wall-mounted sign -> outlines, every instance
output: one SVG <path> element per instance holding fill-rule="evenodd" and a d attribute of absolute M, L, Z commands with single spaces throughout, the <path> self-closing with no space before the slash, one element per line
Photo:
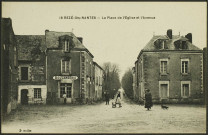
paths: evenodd
<path fill-rule="evenodd" d="M 56 80 L 69 79 L 73 80 L 77 80 L 79 78 L 76 76 L 54 76 L 53 79 Z"/>

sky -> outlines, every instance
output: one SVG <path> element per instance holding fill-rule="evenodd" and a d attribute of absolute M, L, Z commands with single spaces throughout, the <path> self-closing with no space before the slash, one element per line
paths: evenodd
<path fill-rule="evenodd" d="M 11 18 L 14 32 L 17 35 L 44 35 L 46 30 L 62 32 L 73 32 L 78 37 L 83 37 L 83 45 L 94 55 L 94 59 L 101 67 L 104 62 L 109 62 L 118 64 L 120 69 L 120 79 L 127 69 L 133 67 L 139 53 L 145 46 L 154 34 L 157 35 L 165 35 L 168 29 L 173 29 L 173 35 L 185 35 L 192 32 L 193 44 L 202 49 L 206 47 L 207 27 L 207 7 L 206 2 L 2 2 L 2 17 Z M 97 19 L 75 19 L 75 17 L 85 17 L 87 16 L 93 16 Z M 69 17 L 73 15 L 73 19 L 59 19 L 65 16 Z M 134 19 L 125 19 L 124 16 L 136 17 Z M 156 19 L 142 19 L 142 16 L 154 18 Z"/>

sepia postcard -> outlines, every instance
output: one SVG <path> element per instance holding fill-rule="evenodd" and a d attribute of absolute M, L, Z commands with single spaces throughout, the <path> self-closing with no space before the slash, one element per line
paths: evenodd
<path fill-rule="evenodd" d="M 104 134 L 126 133 L 130 134 L 165 133 L 207 133 L 207 127 L 206 109 L 207 95 L 207 2 L 201 2 L 102 2 L 33 2 L 10 2 L 2 1 L 1 33 L 1 133 L 29 134 L 34 133 L 40 134 L 45 133 L 59 134 L 64 133 L 68 134 L 81 133 L 88 134 L 93 133 Z"/>

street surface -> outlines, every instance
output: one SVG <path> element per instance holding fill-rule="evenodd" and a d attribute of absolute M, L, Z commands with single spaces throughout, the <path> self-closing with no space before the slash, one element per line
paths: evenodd
<path fill-rule="evenodd" d="M 12 113 L 6 121 L 2 123 L 2 133 L 8 132 L 11 133 L 205 133 L 206 129 L 206 107 L 199 105 L 168 105 L 170 109 L 166 110 L 161 109 L 160 105 L 154 105 L 151 111 L 147 111 L 143 106 L 137 105 L 133 103 L 127 99 L 122 99 L 122 108 L 112 108 L 111 104 L 106 106 L 104 102 L 96 104 L 90 105 L 41 105 L 21 106 L 16 112 Z"/>

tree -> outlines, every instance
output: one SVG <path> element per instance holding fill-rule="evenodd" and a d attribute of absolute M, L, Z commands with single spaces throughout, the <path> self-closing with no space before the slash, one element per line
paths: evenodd
<path fill-rule="evenodd" d="M 113 96 L 118 90 L 121 86 L 120 80 L 119 77 L 119 71 L 120 73 L 119 67 L 118 65 L 113 63 L 107 62 L 105 63 L 104 63 L 102 67 L 104 71 L 104 91 L 108 91 L 111 97 L 113 97 Z"/>
<path fill-rule="evenodd" d="M 121 80 L 122 86 L 123 90 L 124 88 L 125 94 L 128 96 L 126 97 L 133 98 L 133 85 L 132 87 L 133 81 L 133 74 L 131 69 L 128 69 L 125 73 L 123 77 L 122 78 L 122 82 Z"/>

